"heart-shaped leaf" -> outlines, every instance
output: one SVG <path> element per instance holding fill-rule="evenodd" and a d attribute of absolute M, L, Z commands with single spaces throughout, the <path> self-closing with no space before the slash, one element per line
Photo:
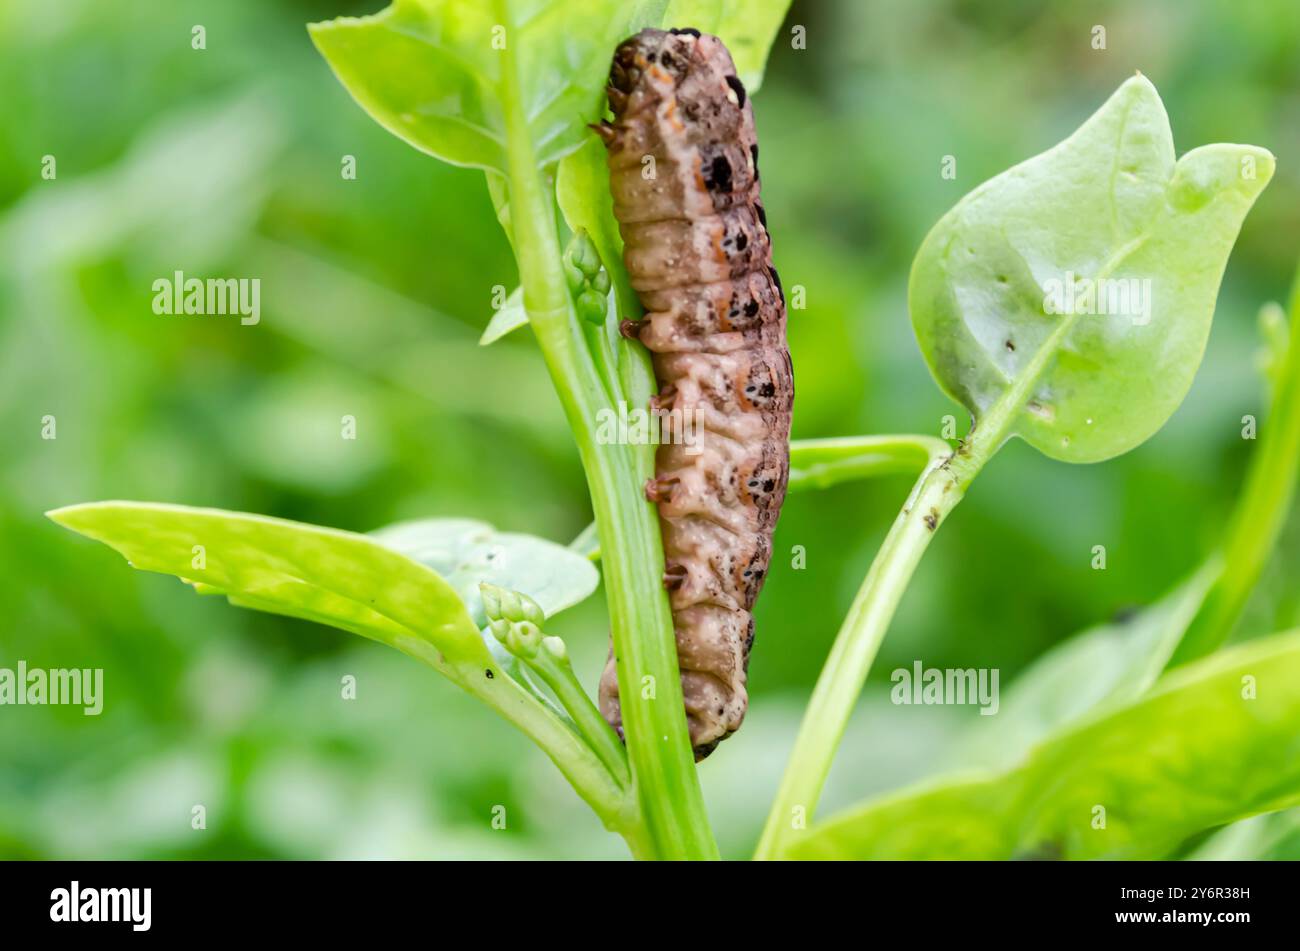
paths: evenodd
<path fill-rule="evenodd" d="M 1000 436 L 1018 434 L 1048 456 L 1070 462 L 1100 461 L 1136 447 L 1160 428 L 1185 397 L 1203 353 L 1226 260 L 1248 209 L 1273 174 L 1274 162 L 1268 151 L 1250 146 L 1218 144 L 1195 149 L 1176 161 L 1167 115 L 1153 85 L 1140 75 L 1128 81 L 1066 141 L 979 186 L 943 217 L 926 238 L 913 265 L 909 293 L 912 320 L 924 356 L 942 388 Z"/>
<path fill-rule="evenodd" d="M 600 576 L 590 560 L 564 546 L 530 535 L 498 532 L 490 525 L 475 520 L 435 518 L 398 523 L 370 533 L 376 541 L 436 571 L 460 596 L 472 618 L 481 628 L 486 622 L 479 585 L 484 582 L 525 594 L 537 602 L 548 618 L 588 598 L 597 588 Z"/>

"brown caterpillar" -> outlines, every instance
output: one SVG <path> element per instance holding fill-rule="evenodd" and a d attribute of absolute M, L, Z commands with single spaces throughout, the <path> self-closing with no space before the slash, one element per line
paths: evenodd
<path fill-rule="evenodd" d="M 785 337 L 786 311 L 781 284 L 772 263 L 765 213 L 759 199 L 758 151 L 752 109 L 728 51 L 718 38 L 688 29 L 646 30 L 620 44 L 614 56 L 607 93 L 614 120 L 594 127 L 608 146 L 614 208 L 625 244 L 625 265 L 647 315 L 642 321 L 624 321 L 624 334 L 637 337 L 651 351 L 660 389 L 652 408 L 700 423 L 700 438 L 694 448 L 664 439 L 656 454 L 656 477 L 647 483 L 645 495 L 659 506 L 666 555 L 665 586 L 669 589 L 690 738 L 698 761 L 741 725 L 747 706 L 746 676 L 754 629 L 751 612 L 770 562 L 772 533 L 787 489 L 793 374 Z M 611 654 L 600 683 L 601 713 L 622 734 L 615 657 Z"/>

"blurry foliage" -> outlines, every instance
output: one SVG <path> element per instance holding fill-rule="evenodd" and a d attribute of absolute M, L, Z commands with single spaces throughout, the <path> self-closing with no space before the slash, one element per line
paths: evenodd
<path fill-rule="evenodd" d="M 127 571 L 112 551 L 70 538 L 40 513 L 71 502 L 123 496 L 261 512 L 362 531 L 402 519 L 457 515 L 566 542 L 591 519 L 580 467 L 528 333 L 478 348 L 494 286 L 518 283 L 480 173 L 435 163 L 387 134 L 353 105 L 308 41 L 306 21 L 379 10 L 384 2 L 13 0 L 0 7 L 0 252 L 0 598 L 0 665 L 105 667 L 106 711 L 92 719 L 76 708 L 0 707 L 0 856 L 100 857 L 579 856 L 623 854 L 542 755 L 489 711 L 403 658 L 322 627 L 230 609 L 168 579 Z M 937 434 L 943 415 L 961 412 L 935 389 L 914 342 L 904 305 L 908 267 L 922 237 L 940 215 L 974 185 L 1062 137 L 1137 68 L 1158 84 L 1178 141 L 1255 141 L 1279 156 L 1276 179 L 1245 225 L 1227 272 L 1205 363 L 1184 406 L 1149 444 L 1101 467 L 1063 467 L 1012 444 L 939 540 L 904 602 L 831 778 L 824 811 L 926 776 L 976 710 L 890 706 L 882 688 L 896 666 L 1000 666 L 1004 684 L 1054 642 L 1158 596 L 1195 567 L 1222 527 L 1249 451 L 1240 420 L 1266 405 L 1253 357 L 1258 304 L 1285 296 L 1300 236 L 1300 5 L 1163 0 L 1067 4 L 821 0 L 796 4 L 778 38 L 757 108 L 767 209 L 784 284 L 807 288 L 807 309 L 791 312 L 790 336 L 799 389 L 795 437 L 912 430 Z M 907 483 L 902 477 L 791 497 L 779 527 L 751 671 L 752 711 L 745 729 L 701 769 L 724 854 L 752 845 L 794 734 L 801 703 Z M 262 321 L 153 315 L 151 281 L 173 273 L 262 277 Z M 1243 638 L 1300 624 L 1300 526 L 1292 523 L 1238 633 Z M 557 621 L 585 683 L 594 688 L 608 638 L 599 598 Z M 1199 848 L 1300 856 L 1294 822 L 1283 815 L 1229 830 Z M 336 439 L 342 414 L 357 415 L 358 440 Z M 208 807 L 208 830 L 190 831 L 193 804 Z M 1090 569 L 1092 545 L 1107 545 L 1107 570 Z M 357 700 L 339 699 L 343 675 L 358 677 Z M 807 27 L 807 50 L 790 48 L 790 25 Z M 207 50 L 190 49 L 193 24 L 207 27 Z M 807 569 L 791 570 L 790 546 L 806 547 Z M 1107 27 L 1107 50 L 1090 49 L 1093 25 Z M 357 156 L 357 180 L 340 177 L 342 156 Z M 44 415 L 57 417 L 57 440 L 39 438 Z M 58 160 L 56 181 L 40 179 L 45 154 Z M 507 807 L 508 829 L 490 829 L 496 804 Z M 956 180 L 940 178 L 943 156 L 956 156 Z"/>

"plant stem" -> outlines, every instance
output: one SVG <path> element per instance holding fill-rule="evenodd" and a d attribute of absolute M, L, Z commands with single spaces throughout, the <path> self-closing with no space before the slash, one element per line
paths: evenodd
<path fill-rule="evenodd" d="M 478 663 L 452 663 L 429 642 L 414 636 L 397 641 L 393 646 L 434 668 L 493 709 L 541 747 L 579 795 L 609 828 L 627 837 L 639 837 L 637 827 L 642 825 L 633 792 L 571 728 L 523 686 L 494 665 L 494 676 L 488 677 Z"/>
<path fill-rule="evenodd" d="M 931 436 L 908 434 L 846 437 L 792 441 L 790 445 L 790 471 L 788 491 L 795 492 L 827 488 L 848 481 L 885 475 L 914 472 L 950 453 L 947 442 Z"/>
<path fill-rule="evenodd" d="M 1242 495 L 1234 509 L 1223 548 L 1222 571 L 1197 616 L 1167 664 L 1167 669 L 1192 661 L 1217 649 L 1230 635 L 1260 577 L 1290 511 L 1300 468 L 1300 284 L 1298 273 L 1291 300 L 1288 342 L 1284 361 L 1279 373 L 1258 447 L 1252 455 Z"/>
<path fill-rule="evenodd" d="M 754 858 L 780 859 L 788 843 L 810 822 L 847 723 L 902 595 L 938 527 L 959 502 L 972 480 L 1012 433 L 1016 420 L 1075 319 L 1074 314 L 1063 317 L 1020 374 L 980 419 L 956 451 L 946 459 L 935 460 L 924 470 L 888 533 L 844 621 L 816 685 Z"/>
<path fill-rule="evenodd" d="M 520 97 L 515 47 L 502 52 L 501 99 L 505 107 L 511 216 L 525 306 L 568 422 L 572 427 L 587 478 L 603 554 L 604 577 L 618 668 L 624 727 L 634 786 L 656 857 L 670 859 L 715 858 L 717 851 L 707 819 L 687 733 L 672 621 L 666 594 L 660 580 L 664 560 L 656 512 L 643 496 L 646 455 L 633 446 L 599 445 L 595 434 L 599 410 L 610 408 L 605 388 L 573 309 L 561 263 L 553 200 L 542 184 Z M 502 22 L 511 22 L 509 4 L 498 0 L 497 11 Z M 653 700 L 641 700 L 646 684 L 653 684 Z"/>
<path fill-rule="evenodd" d="M 938 527 L 955 505 L 984 460 L 954 455 L 946 460 L 934 460 L 923 472 L 884 541 L 846 617 L 807 707 L 796 742 L 754 858 L 766 859 L 779 858 L 787 843 L 811 820 L 833 758 L 865 679 L 897 606 L 922 555 Z"/>
<path fill-rule="evenodd" d="M 579 682 L 566 655 L 557 656 L 544 646 L 535 656 L 524 661 L 551 689 L 572 720 L 575 727 L 590 747 L 620 783 L 629 787 L 630 779 L 626 751 L 613 730 L 601 715 Z"/>

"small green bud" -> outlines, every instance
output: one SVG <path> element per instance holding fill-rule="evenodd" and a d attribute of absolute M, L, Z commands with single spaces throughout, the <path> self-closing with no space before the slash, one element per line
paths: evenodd
<path fill-rule="evenodd" d="M 489 622 L 489 627 L 496 639 L 503 644 L 508 644 L 508 639 L 510 635 L 512 626 L 511 622 L 503 618 L 497 618 Z"/>
<path fill-rule="evenodd" d="M 587 322 L 603 326 L 607 311 L 607 303 L 605 294 L 597 291 L 591 287 L 587 287 L 577 294 L 575 301 L 575 308 L 580 318 Z"/>
<path fill-rule="evenodd" d="M 572 237 L 562 256 L 562 261 L 569 290 L 577 296 L 601 271 L 601 263 L 599 255 L 592 241 L 585 231 L 579 230 Z"/>
<path fill-rule="evenodd" d="M 567 285 L 573 294 L 578 294 L 586 284 L 586 276 L 566 252 L 562 260 Z"/>
<path fill-rule="evenodd" d="M 522 610 L 522 619 L 540 627 L 545 621 L 545 613 L 538 603 L 529 596 L 521 594 L 520 599 Z"/>
<path fill-rule="evenodd" d="M 501 609 L 500 600 L 501 588 L 482 581 L 479 586 L 485 613 L 489 619 L 495 619 L 501 617 Z"/>
<path fill-rule="evenodd" d="M 591 279 L 601 270 L 602 264 L 597 249 L 585 230 L 579 229 L 573 236 L 566 251 L 566 255 L 570 256 L 574 264 L 586 278 Z"/>
<path fill-rule="evenodd" d="M 521 620 L 523 616 L 519 593 L 506 589 L 500 589 L 500 616 L 511 621 Z"/>
<path fill-rule="evenodd" d="M 535 656 L 541 644 L 543 637 L 540 629 L 537 625 L 527 621 L 523 621 L 512 625 L 511 637 L 508 646 L 511 652 L 527 658 Z"/>
<path fill-rule="evenodd" d="M 1264 374 L 1270 386 L 1276 386 L 1285 363 L 1289 342 L 1290 331 L 1285 312 L 1279 304 L 1271 302 L 1261 308 L 1258 318 L 1258 324 L 1263 340 L 1263 344 L 1256 357 L 1256 365 Z"/>
<path fill-rule="evenodd" d="M 1259 324 L 1266 338 L 1274 339 L 1279 332 L 1285 333 L 1287 321 L 1285 311 L 1280 304 L 1274 301 L 1270 301 L 1261 306 L 1258 316 Z"/>
<path fill-rule="evenodd" d="M 542 646 L 553 658 L 562 663 L 568 663 L 567 648 L 564 642 L 561 638 L 554 636 L 545 636 L 542 641 Z"/>
<path fill-rule="evenodd" d="M 585 231 L 579 230 L 573 236 L 563 255 L 563 264 L 567 284 L 574 299 L 575 309 L 579 317 L 585 321 L 603 325 L 607 309 L 606 300 L 611 284 L 609 275 L 602 266 L 598 251 Z"/>
<path fill-rule="evenodd" d="M 485 582 L 479 584 L 485 614 L 489 621 L 502 620 L 509 622 L 529 621 L 540 626 L 545 620 L 545 613 L 538 603 L 528 595 Z"/>

